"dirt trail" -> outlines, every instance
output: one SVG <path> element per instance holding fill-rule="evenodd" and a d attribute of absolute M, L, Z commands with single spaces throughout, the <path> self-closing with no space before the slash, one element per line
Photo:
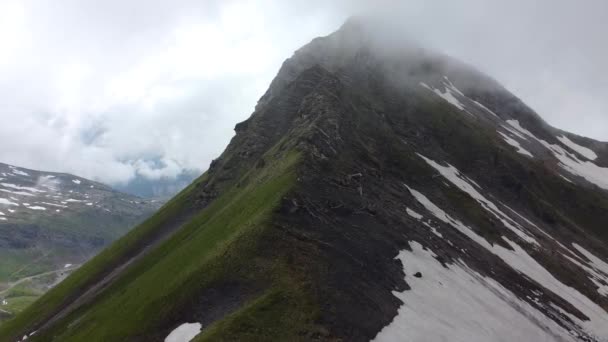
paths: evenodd
<path fill-rule="evenodd" d="M 6 293 L 13 288 L 23 283 L 33 279 L 59 273 L 61 272 L 72 271 L 76 269 L 80 266 L 78 263 L 77 265 L 73 265 L 69 267 L 64 267 L 60 269 L 50 271 L 22 278 L 12 283 L 9 283 L 7 288 L 3 290 L 0 291 L 0 296 Z"/>

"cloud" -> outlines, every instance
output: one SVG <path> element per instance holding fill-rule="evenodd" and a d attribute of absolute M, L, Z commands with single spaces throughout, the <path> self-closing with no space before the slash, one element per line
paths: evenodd
<path fill-rule="evenodd" d="M 416 39 L 478 67 L 503 83 L 555 126 L 608 141 L 608 67 L 604 62 L 608 57 L 608 49 L 602 41 L 608 25 L 601 16 L 608 8 L 604 2 L 593 0 L 580 4 L 562 0 L 533 2 L 517 0 L 507 2 L 474 0 L 442 1 L 343 1 L 298 0 L 287 2 L 275 0 L 245 1 L 125 1 L 111 0 L 100 2 L 65 0 L 59 4 L 41 0 L 3 0 L 0 7 L 0 161 L 38 169 L 69 172 L 111 184 L 124 184 L 138 177 L 150 179 L 178 177 L 181 171 L 202 171 L 222 150 L 232 136 L 234 124 L 248 117 L 285 58 L 316 36 L 328 34 L 352 14 L 382 11 L 398 18 L 405 32 Z"/>

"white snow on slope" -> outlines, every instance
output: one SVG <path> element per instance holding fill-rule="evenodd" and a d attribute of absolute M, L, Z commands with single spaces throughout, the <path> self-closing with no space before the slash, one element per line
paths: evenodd
<path fill-rule="evenodd" d="M 540 143 L 553 153 L 553 154 L 559 161 L 560 168 L 561 167 L 572 174 L 585 178 L 588 182 L 592 183 L 604 189 L 608 189 L 608 168 L 599 167 L 599 166 L 587 160 L 583 161 L 581 160 L 575 155 L 565 150 L 565 149 L 558 145 L 551 144 L 544 140 L 536 137 L 529 131 L 522 127 L 517 120 L 507 120 L 507 123 L 520 132 L 539 142 Z"/>
<path fill-rule="evenodd" d="M 608 263 L 604 261 L 590 252 L 585 249 L 581 246 L 575 243 L 571 244 L 582 254 L 590 261 L 592 267 L 608 276 Z"/>
<path fill-rule="evenodd" d="M 588 265 L 584 265 L 579 263 L 571 258 L 569 258 L 573 263 L 577 264 L 587 272 L 590 276 L 590 280 L 598 287 L 597 291 L 602 295 L 608 297 L 608 264 L 604 261 L 585 249 L 581 246 L 573 242 L 575 249 L 585 256 L 589 260 Z"/>
<path fill-rule="evenodd" d="M 503 223 L 504 226 L 513 232 L 524 241 L 532 244 L 539 245 L 537 241 L 531 236 L 525 233 L 520 225 L 503 212 L 493 203 L 479 192 L 475 187 L 481 188 L 476 183 L 460 173 L 456 168 L 449 164 L 445 167 L 426 157 L 420 154 L 416 154 L 420 157 L 428 164 L 436 170 L 445 178 L 450 182 L 466 193 L 480 204 L 482 208 L 490 213 Z M 471 183 L 475 185 L 474 187 Z"/>
<path fill-rule="evenodd" d="M 440 91 L 442 90 L 436 89 L 431 87 L 425 83 L 421 82 L 420 85 L 425 88 L 433 92 L 446 101 L 459 109 L 463 111 L 466 111 L 464 105 L 452 94 L 456 91 L 453 91 L 444 81 L 445 91 L 445 92 Z M 459 93 L 459 91 L 456 92 Z"/>
<path fill-rule="evenodd" d="M 38 189 L 31 187 L 21 186 L 13 184 L 7 183 L 0 183 L 0 185 L 1 185 L 7 188 L 11 188 L 17 190 L 23 190 L 31 192 L 45 193 L 47 191 Z"/>
<path fill-rule="evenodd" d="M 199 323 L 184 323 L 175 329 L 165 338 L 164 342 L 189 342 L 201 332 L 202 325 Z"/>
<path fill-rule="evenodd" d="M 421 220 L 423 217 L 423 215 L 419 214 L 413 210 L 409 208 L 406 208 L 406 211 L 408 215 L 418 220 Z"/>
<path fill-rule="evenodd" d="M 568 137 L 564 136 L 559 136 L 561 137 L 557 137 L 558 140 L 582 156 L 590 160 L 596 160 L 598 157 L 596 153 L 590 149 L 586 147 L 580 145 L 570 140 Z"/>
<path fill-rule="evenodd" d="M 528 140 L 528 138 L 524 135 L 523 135 L 518 131 L 509 126 L 503 125 L 501 127 L 506 130 L 510 133 L 514 135 L 523 140 Z"/>
<path fill-rule="evenodd" d="M 0 191 L 8 193 L 15 195 L 24 196 L 36 196 L 33 194 L 28 192 L 20 191 L 13 191 L 5 189 L 0 189 Z"/>
<path fill-rule="evenodd" d="M 528 156 L 533 158 L 533 155 L 531 153 L 521 146 L 519 142 L 513 139 L 507 135 L 501 132 L 499 132 L 499 133 L 508 144 L 516 148 L 518 153 Z"/>
<path fill-rule="evenodd" d="M 453 218 L 433 203 L 421 193 L 405 185 L 413 196 L 430 212 L 439 219 L 453 227 L 487 250 L 501 259 L 514 270 L 526 276 L 548 290 L 559 296 L 571 304 L 590 319 L 584 322 L 569 314 L 570 319 L 590 334 L 600 338 L 603 342 L 608 336 L 608 312 L 575 289 L 564 284 L 557 279 L 517 244 L 504 237 L 501 238 L 510 245 L 513 251 L 496 244 L 492 245 L 469 227 L 458 220 Z"/>
<path fill-rule="evenodd" d="M 4 198 L 0 198 L 0 204 L 7 205 L 19 206 L 19 204 L 14 202 L 9 201 L 9 200 Z"/>
<path fill-rule="evenodd" d="M 423 221 L 423 215 L 420 214 L 409 208 L 405 208 L 408 215 L 414 218 L 419 221 L 424 225 L 431 230 L 431 232 L 440 238 L 443 238 L 443 235 L 437 231 L 437 229 L 431 225 L 431 221 L 427 222 Z"/>
<path fill-rule="evenodd" d="M 13 166 L 9 166 L 9 169 L 10 167 L 12 173 L 16 175 L 27 176 L 29 176 L 29 174 L 25 172 L 20 170 Z"/>
<path fill-rule="evenodd" d="M 588 278 L 597 286 L 597 292 L 601 295 L 608 296 L 608 277 L 600 272 L 599 272 L 578 260 L 565 254 L 561 254 L 572 263 L 576 265 L 585 271 L 589 276 Z"/>
<path fill-rule="evenodd" d="M 573 341 L 564 329 L 525 302 L 518 299 L 515 295 L 495 281 L 484 277 L 472 270 L 460 260 L 446 268 L 436 260 L 434 252 L 424 249 L 418 242 L 410 242 L 411 251 L 403 250 L 398 257 L 402 262 L 407 282 L 411 289 L 394 294 L 405 303 L 400 307 L 396 318 L 378 334 L 374 341 L 454 341 L 458 342 L 483 341 Z M 411 277 L 417 272 L 421 272 L 422 278 Z"/>
<path fill-rule="evenodd" d="M 519 132 L 532 138 L 536 140 L 539 140 L 535 135 L 521 126 L 518 120 L 507 120 L 506 122 L 514 128 Z"/>
<path fill-rule="evenodd" d="M 539 232 L 541 233 L 561 247 L 566 251 L 574 255 L 569 249 L 556 239 L 537 225 L 527 218 L 510 207 L 501 202 L 502 206 L 503 205 L 513 213 L 524 221 L 528 224 L 533 227 Z"/>
<path fill-rule="evenodd" d="M 543 145 L 553 152 L 554 156 L 560 161 L 560 167 L 561 167 L 572 174 L 585 178 L 588 182 L 592 183 L 604 189 L 608 189 L 608 168 L 602 168 L 589 161 L 581 161 L 574 155 L 568 152 L 561 147 L 557 145 L 550 144 L 543 140 L 539 140 Z"/>
<path fill-rule="evenodd" d="M 33 210 L 38 210 L 43 211 L 48 210 L 44 207 L 40 206 L 29 206 L 26 208 Z"/>
<path fill-rule="evenodd" d="M 498 115 L 481 103 L 477 101 L 473 100 L 473 103 L 477 104 L 478 106 L 482 108 L 488 112 L 492 115 L 496 117 L 500 117 Z"/>
<path fill-rule="evenodd" d="M 53 203 L 47 202 L 39 202 L 42 204 L 58 207 L 63 208 L 68 208 L 68 206 L 60 204 Z"/>
<path fill-rule="evenodd" d="M 73 179 L 72 182 L 76 184 L 81 184 L 81 181 L 76 179 Z"/>

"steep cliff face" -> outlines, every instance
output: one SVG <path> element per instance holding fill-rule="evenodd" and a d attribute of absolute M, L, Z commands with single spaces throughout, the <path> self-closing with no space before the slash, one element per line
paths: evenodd
<path fill-rule="evenodd" d="M 382 340 L 564 340 L 605 341 L 608 337 L 608 183 L 608 145 L 551 128 L 527 106 L 492 79 L 459 62 L 375 32 L 366 24 L 352 20 L 331 36 L 315 39 L 288 59 L 249 119 L 237 125 L 230 145 L 203 176 L 161 209 L 156 215 L 80 269 L 29 309 L 0 329 L 0 338 L 16 339 L 36 331 L 31 340 L 56 341 L 106 340 L 153 341 L 186 331 L 198 341 L 233 340 Z"/>

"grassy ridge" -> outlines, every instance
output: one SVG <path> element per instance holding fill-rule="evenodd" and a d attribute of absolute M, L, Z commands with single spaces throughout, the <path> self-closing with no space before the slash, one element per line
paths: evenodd
<path fill-rule="evenodd" d="M 176 214 L 184 204 L 187 197 L 194 187 L 195 182 L 184 190 L 161 208 L 158 212 L 103 251 L 72 274 L 68 278 L 48 292 L 21 314 L 0 326 L 0 340 L 7 340 L 43 320 L 50 315 L 68 299 L 70 294 L 85 288 L 89 283 L 126 255 L 138 241 L 153 233 L 164 226 L 162 225 Z M 199 180 L 204 179 L 204 174 Z"/>
<path fill-rule="evenodd" d="M 280 259 L 252 262 L 256 255 L 257 241 L 268 231 L 270 215 L 281 199 L 294 184 L 295 174 L 293 167 L 298 161 L 297 155 L 292 153 L 262 169 L 248 175 L 248 185 L 234 186 L 186 224 L 177 233 L 147 256 L 130 267 L 102 294 L 91 305 L 81 308 L 53 326 L 51 330 L 35 336 L 34 340 L 48 341 L 51 335 L 62 341 L 101 341 L 128 340 L 130 336 L 144 336 L 155 330 L 165 320 L 191 301 L 193 297 L 203 289 L 219 282 L 234 279 L 247 283 L 257 284 L 265 289 L 258 299 L 254 299 L 224 321 L 216 324 L 228 324 L 234 327 L 233 334 L 246 333 L 240 328 L 252 317 L 280 322 L 281 317 L 289 329 L 274 329 L 252 333 L 262 339 L 274 336 L 276 332 L 282 335 L 293 333 L 308 322 L 315 312 L 315 307 L 299 287 L 299 283 Z M 57 303 L 57 297 L 84 283 L 104 266 L 103 256 L 115 257 L 143 234 L 150 229 L 150 220 L 103 253 L 25 312 L 0 330 L 0 338 L 13 334 L 44 313 L 36 310 L 49 310 L 49 304 Z M 162 209 L 166 213 L 173 206 L 180 205 L 180 197 Z M 257 310 L 263 310 L 267 315 L 250 315 Z M 211 329 L 210 336 L 218 336 L 218 330 Z M 98 329 L 102 325 L 113 329 Z M 156 214 L 151 220 L 158 219 Z"/>

